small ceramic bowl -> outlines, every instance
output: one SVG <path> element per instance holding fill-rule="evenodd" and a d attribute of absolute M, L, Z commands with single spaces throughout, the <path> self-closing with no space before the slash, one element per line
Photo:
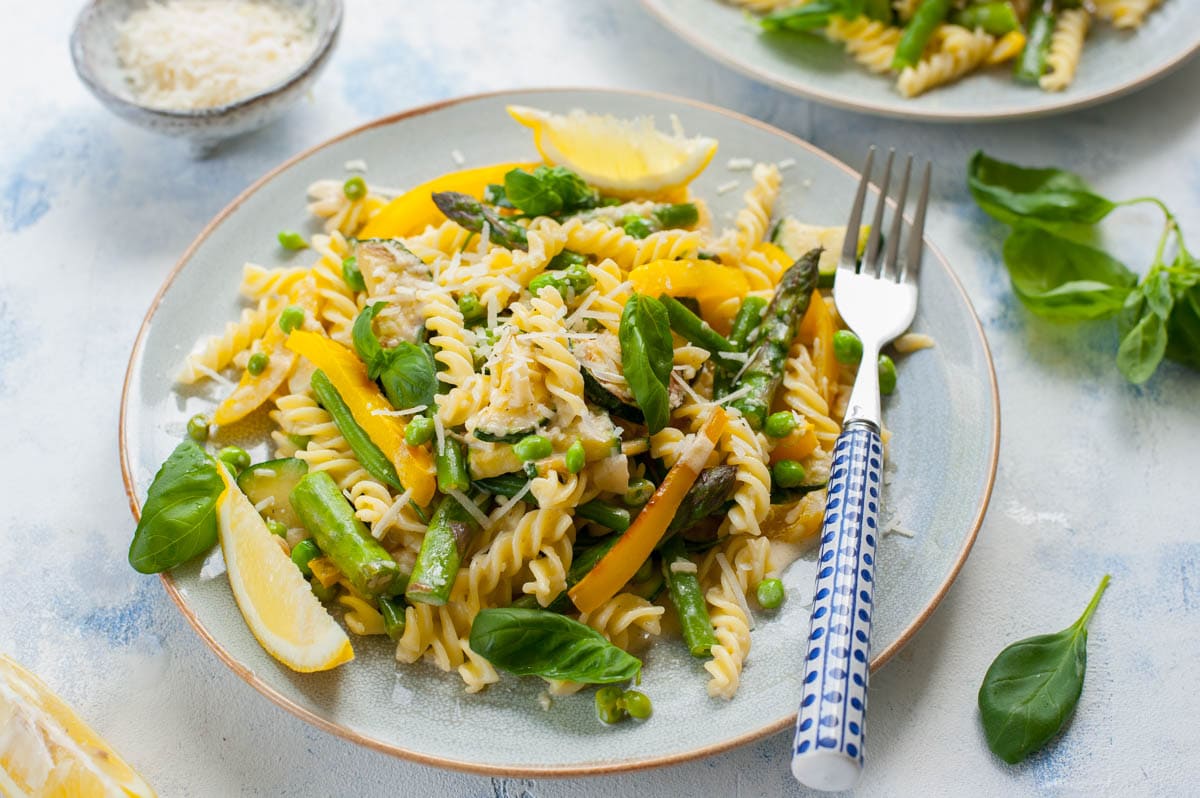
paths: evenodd
<path fill-rule="evenodd" d="M 308 89 L 326 63 L 339 34 L 343 12 L 342 0 L 283 0 L 286 4 L 299 7 L 313 18 L 318 45 L 308 59 L 287 78 L 254 94 L 225 105 L 191 111 L 167 110 L 147 107 L 135 101 L 117 58 L 118 24 L 136 10 L 146 5 L 149 0 L 90 0 L 78 16 L 71 38 L 71 51 L 75 69 L 85 85 L 107 108 L 122 118 L 149 130 L 185 139 L 199 152 L 206 152 L 221 141 L 262 127 L 275 120 Z"/>

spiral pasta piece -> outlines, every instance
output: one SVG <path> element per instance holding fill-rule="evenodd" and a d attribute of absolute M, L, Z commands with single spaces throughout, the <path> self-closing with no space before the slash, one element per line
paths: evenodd
<path fill-rule="evenodd" d="M 545 386 L 554 399 L 556 407 L 556 423 L 563 427 L 588 414 L 584 398 L 584 383 L 579 363 L 569 347 L 563 322 L 566 314 L 566 307 L 562 297 L 556 289 L 546 286 L 526 304 L 522 303 L 513 306 L 513 322 L 532 339 L 536 360 L 545 370 Z"/>
<path fill-rule="evenodd" d="M 851 20 L 847 20 L 835 14 L 824 31 L 826 36 L 833 41 L 842 43 L 854 59 L 872 72 L 879 74 L 890 71 L 902 30 L 864 16 Z"/>
<path fill-rule="evenodd" d="M 1061 91 L 1067 88 L 1074 80 L 1080 61 L 1090 22 L 1090 13 L 1084 8 L 1062 10 L 1057 17 L 1049 51 L 1046 56 L 1047 71 L 1039 80 L 1040 87 L 1046 91 Z"/>
<path fill-rule="evenodd" d="M 778 167 L 773 164 L 758 163 L 753 167 L 751 188 L 743 195 L 744 207 L 736 214 L 734 229 L 723 235 L 717 247 L 721 252 L 734 260 L 740 260 L 756 245 L 762 241 L 766 235 L 775 202 L 778 196 L 782 179 Z"/>
<path fill-rule="evenodd" d="M 1161 4 L 1161 0 L 1092 0 L 1098 17 L 1111 21 L 1115 27 L 1123 29 L 1131 29 L 1141 27 L 1149 13 Z"/>
<path fill-rule="evenodd" d="M 935 39 L 941 44 L 937 51 L 922 58 L 917 65 L 904 68 L 897 81 L 897 89 L 905 97 L 915 97 L 933 88 L 954 82 L 974 71 L 990 57 L 995 44 L 995 38 L 983 31 L 971 31 L 956 25 L 942 25 L 935 34 Z"/>
<path fill-rule="evenodd" d="M 317 180 L 308 187 L 309 202 L 307 208 L 312 215 L 324 220 L 324 229 L 326 233 L 338 232 L 347 236 L 356 235 L 371 217 L 388 202 L 384 198 L 372 192 L 368 185 L 364 196 L 354 201 L 346 196 L 345 182 L 331 179 Z"/>
<path fill-rule="evenodd" d="M 185 360 L 185 365 L 177 379 L 180 384 L 193 384 L 229 366 L 240 353 L 248 351 L 255 342 L 262 338 L 268 328 L 277 318 L 285 303 L 285 298 L 274 295 L 269 295 L 262 298 L 254 308 L 244 309 L 238 322 L 228 322 L 222 335 L 210 337 L 199 343 Z"/>
<path fill-rule="evenodd" d="M 445 366 L 445 370 L 438 372 L 438 379 L 452 386 L 462 385 L 475 373 L 473 357 L 468 341 L 474 336 L 465 329 L 463 316 L 457 305 L 448 292 L 437 289 L 427 289 L 421 293 L 420 300 L 424 314 L 426 327 L 431 334 L 429 341 L 436 351 L 434 358 Z"/>
<path fill-rule="evenodd" d="M 465 604 L 472 616 L 482 608 L 498 601 L 505 605 L 511 601 L 513 579 L 529 561 L 544 551 L 559 551 L 554 547 L 573 530 L 571 516 L 562 510 L 538 508 L 523 514 L 512 528 L 500 532 L 486 549 L 473 556 L 467 568 L 467 587 Z M 565 561 L 569 567 L 569 555 Z"/>
<path fill-rule="evenodd" d="M 342 276 L 342 262 L 350 253 L 350 246 L 340 232 L 336 231 L 327 236 L 315 235 L 312 239 L 312 249 L 320 255 L 310 271 L 316 280 L 320 307 L 319 317 L 329 337 L 345 345 L 350 345 L 353 324 L 360 308 L 355 292 L 348 286 Z"/>
<path fill-rule="evenodd" d="M 581 614 L 580 620 L 603 635 L 616 646 L 623 649 L 629 649 L 634 634 L 639 633 L 656 636 L 661 633 L 661 618 L 665 611 L 663 607 L 655 605 L 641 597 L 627 592 L 617 594 L 592 612 Z"/>
<path fill-rule="evenodd" d="M 737 485 L 734 492 L 734 506 L 730 510 L 723 525 L 723 532 L 757 536 L 761 534 L 760 524 L 765 518 L 770 508 L 771 473 L 767 465 L 767 444 L 761 435 L 754 432 L 744 417 L 738 416 L 731 418 L 719 443 L 718 450 L 725 455 L 727 464 L 735 466 Z"/>
<path fill-rule="evenodd" d="M 309 274 L 309 269 L 302 267 L 284 267 L 270 269 L 247 261 L 243 266 L 242 277 L 238 292 L 246 299 L 257 302 L 269 295 L 285 295 L 302 279 Z"/>

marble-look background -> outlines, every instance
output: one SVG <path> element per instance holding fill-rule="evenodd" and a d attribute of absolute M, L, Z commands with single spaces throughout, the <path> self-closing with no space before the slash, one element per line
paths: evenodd
<path fill-rule="evenodd" d="M 120 381 L 139 321 L 165 273 L 206 221 L 252 180 L 287 156 L 370 118 L 457 94 L 519 86 L 598 85 L 660 90 L 706 100 L 764 119 L 855 163 L 869 142 L 893 144 L 935 159 L 939 167 L 930 232 L 962 276 L 994 346 L 1004 412 L 1000 474 L 988 519 L 960 579 L 930 622 L 873 682 L 870 764 L 859 796 L 1194 795 L 1200 766 L 1200 694 L 1189 681 L 1200 652 L 1200 538 L 1197 519 L 1200 376 L 1168 364 L 1142 389 L 1125 385 L 1113 364 L 1117 339 L 1110 323 L 1059 327 L 1033 318 L 1012 298 L 998 255 L 1000 229 L 975 209 L 964 186 L 965 162 L 976 147 L 1021 162 L 1051 163 L 1082 171 L 1108 196 L 1160 195 L 1178 212 L 1193 239 L 1200 239 L 1200 62 L 1135 96 L 1071 116 L 1018 124 L 935 126 L 875 119 L 815 106 L 745 80 L 673 39 L 631 0 L 483 0 L 429 3 L 349 0 L 342 43 L 311 97 L 271 128 L 231 144 L 212 160 L 193 161 L 184 147 L 117 121 L 86 93 L 71 70 L 66 41 L 78 1 L 10 2 L 0 29 L 0 409 L 5 438 L 0 470 L 0 648 L 37 672 L 79 710 L 166 796 L 506 796 L 510 798 L 629 795 L 792 796 L 803 794 L 787 771 L 788 735 L 774 736 L 725 755 L 659 771 L 580 781 L 492 779 L 442 772 L 386 757 L 317 731 L 272 705 L 227 670 L 184 623 L 154 578 L 137 576 L 124 561 L 132 524 L 119 476 L 116 437 Z M 1019 637 L 1060 628 L 1075 618 L 1104 571 L 1115 578 L 1091 629 L 1090 670 L 1078 713 L 1061 740 L 1020 766 L 1008 767 L 988 754 L 978 722 L 974 695 L 987 664 L 1003 645 Z M 1120 211 L 1107 227 L 1108 244 L 1139 269 L 1148 263 L 1160 218 L 1149 208 Z"/>

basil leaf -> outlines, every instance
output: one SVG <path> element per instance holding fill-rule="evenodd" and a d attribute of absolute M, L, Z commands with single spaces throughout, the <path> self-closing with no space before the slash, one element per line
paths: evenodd
<path fill-rule="evenodd" d="M 1081 694 L 1086 666 L 1087 626 L 1111 578 L 1106 574 L 1080 619 L 1061 632 L 1024 639 L 1005 648 L 992 663 L 985 676 L 978 695 L 981 718 L 989 746 L 994 753 L 1008 763 L 1015 764 L 1047 743 L 1062 727 L 1074 709 Z"/>
<path fill-rule="evenodd" d="M 1119 346 L 1117 356 L 1117 366 L 1129 382 L 1139 384 L 1146 382 L 1154 373 L 1164 357 L 1167 346 L 1167 328 L 1165 320 L 1155 313 L 1151 312 L 1143 315 L 1137 324 L 1124 335 Z"/>
<path fill-rule="evenodd" d="M 625 304 L 620 323 L 618 337 L 621 347 L 621 358 L 624 375 L 638 407 L 642 410 L 650 433 L 655 433 L 668 425 L 670 412 L 668 384 L 673 364 L 674 350 L 667 311 L 659 301 L 649 296 L 634 294 Z"/>
<path fill-rule="evenodd" d="M 513 169 L 505 175 L 505 194 L 509 202 L 528 216 L 537 216 L 595 208 L 599 201 L 598 192 L 592 188 L 578 175 L 563 167 L 538 166 L 532 173 L 522 169 Z"/>
<path fill-rule="evenodd" d="M 968 165 L 968 182 L 972 195 L 983 210 L 998 220 L 1013 225 L 1024 222 L 1052 228 L 1072 224 L 1096 224 L 1118 205 L 1094 193 L 1083 179 L 1072 173 L 1053 168 L 1035 169 L 1022 167 L 994 159 L 978 150 Z"/>
<path fill-rule="evenodd" d="M 1004 258 L 1014 290 L 1026 306 L 1039 315 L 1056 320 L 1078 320 L 1106 318 L 1119 312 L 1137 281 L 1136 276 L 1121 263 L 1103 251 L 1075 242 L 1036 227 L 1021 226 L 1010 235 L 1004 246 Z"/>
<path fill-rule="evenodd" d="M 1167 324 L 1169 338 L 1165 357 L 1200 371 L 1200 285 L 1193 285 L 1183 289 L 1177 297 Z"/>
<path fill-rule="evenodd" d="M 551 182 L 539 179 L 535 174 L 519 169 L 515 169 L 505 174 L 505 193 L 510 202 L 523 212 L 532 216 L 546 215 L 563 209 L 563 198 L 555 191 Z"/>
<path fill-rule="evenodd" d="M 641 661 L 610 643 L 599 633 L 585 625 L 559 614 L 543 610 L 508 607 L 482 610 L 475 618 L 469 636 L 470 649 L 501 669 L 520 676 L 530 675 L 594 684 L 622 682 L 639 677 Z"/>
<path fill-rule="evenodd" d="M 151 484 L 129 549 L 129 562 L 134 569 L 145 574 L 158 573 L 179 565 L 208 550 L 217 542 L 216 502 L 225 487 L 213 461 L 200 445 L 188 438 L 179 444 L 160 469 Z"/>
<path fill-rule="evenodd" d="M 1147 277 L 1140 287 L 1140 291 L 1144 296 L 1150 310 L 1164 320 L 1170 316 L 1174 301 L 1169 272 L 1157 271 Z"/>
<path fill-rule="evenodd" d="M 437 389 L 436 364 L 428 348 L 403 340 L 394 347 L 386 349 L 381 346 L 372 326 L 374 318 L 386 307 L 387 303 L 375 302 L 362 310 L 356 318 L 352 331 L 352 338 L 356 352 L 367 366 L 369 378 L 379 380 L 390 403 L 397 409 L 403 410 L 422 405 L 432 407 Z"/>

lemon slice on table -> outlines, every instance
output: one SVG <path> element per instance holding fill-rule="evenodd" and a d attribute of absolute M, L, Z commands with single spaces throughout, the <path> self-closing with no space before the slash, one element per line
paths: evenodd
<path fill-rule="evenodd" d="M 548 163 L 567 167 L 604 193 L 620 197 L 651 196 L 666 198 L 682 198 L 684 189 L 709 164 L 717 149 L 718 141 L 703 137 L 685 137 L 678 127 L 670 134 L 657 130 L 652 117 L 624 119 L 577 110 L 561 115 L 524 106 L 509 106 L 507 110 L 517 121 L 533 130 L 535 147 Z"/>
<path fill-rule="evenodd" d="M 218 532 L 233 594 L 250 630 L 267 652 L 296 672 L 310 672 L 328 670 L 353 659 L 354 655 L 347 635 L 316 598 L 309 584 L 282 548 L 252 504 L 232 480 L 224 466 L 219 466 L 226 488 L 218 502 Z"/>
<path fill-rule="evenodd" d="M 0 655 L 0 796 L 38 798 L 153 798 L 155 791 L 113 751 L 111 747 L 40 680 L 7 657 Z"/>

